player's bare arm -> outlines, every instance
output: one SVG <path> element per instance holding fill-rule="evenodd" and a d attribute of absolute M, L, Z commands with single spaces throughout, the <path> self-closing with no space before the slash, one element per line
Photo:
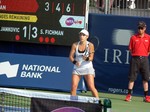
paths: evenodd
<path fill-rule="evenodd" d="M 74 43 L 73 42 L 69 56 L 70 61 L 73 62 L 75 60 L 74 57 L 75 52 L 76 48 L 76 45 L 78 44 Z"/>

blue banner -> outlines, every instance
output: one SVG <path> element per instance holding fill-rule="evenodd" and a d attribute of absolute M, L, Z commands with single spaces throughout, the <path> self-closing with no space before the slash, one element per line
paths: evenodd
<path fill-rule="evenodd" d="M 71 80 L 73 65 L 70 61 L 68 57 L 58 57 L 48 56 L 32 55 L 22 54 L 4 53 L 0 53 L 0 85 L 3 86 L 11 87 L 32 88 L 50 89 L 66 91 L 70 91 L 71 84 Z M 82 84 L 79 84 L 79 90 L 82 89 Z"/>
<path fill-rule="evenodd" d="M 90 14 L 89 22 L 89 26 L 90 36 L 96 36 L 98 37 L 100 41 L 100 45 L 97 51 L 95 52 L 94 65 L 96 72 L 96 76 L 95 80 L 96 86 L 99 91 L 114 93 L 125 94 L 127 93 L 128 85 L 129 64 L 130 60 L 130 54 L 128 48 L 129 41 L 131 36 L 137 32 L 137 25 L 139 21 L 145 21 L 148 26 L 147 29 L 147 33 L 149 33 L 150 29 L 150 23 L 149 18 L 134 17 L 124 16 L 101 15 L 96 14 Z M 139 95 L 143 95 L 143 87 L 141 77 L 141 75 L 139 75 L 137 80 L 136 80 L 133 93 Z"/>

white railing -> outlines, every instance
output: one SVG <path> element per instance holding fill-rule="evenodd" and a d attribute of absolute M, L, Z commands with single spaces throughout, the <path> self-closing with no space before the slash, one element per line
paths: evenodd
<path fill-rule="evenodd" d="M 135 16 L 150 17 L 150 0 L 90 0 L 90 13 L 94 13 L 107 14 L 118 15 Z"/>

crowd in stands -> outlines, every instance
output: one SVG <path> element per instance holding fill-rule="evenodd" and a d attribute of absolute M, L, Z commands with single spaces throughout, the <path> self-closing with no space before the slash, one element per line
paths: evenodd
<path fill-rule="evenodd" d="M 139 9 L 149 9 L 150 7 L 150 0 L 108 0 L 109 5 L 110 8 L 114 7 L 123 8 L 136 9 L 136 8 Z M 107 0 L 95 0 L 92 2 L 94 2 L 96 7 L 98 7 L 103 10 L 106 2 Z"/>

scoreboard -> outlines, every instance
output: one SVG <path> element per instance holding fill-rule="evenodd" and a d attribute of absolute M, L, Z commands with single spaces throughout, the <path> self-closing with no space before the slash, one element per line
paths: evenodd
<path fill-rule="evenodd" d="M 88 14 L 89 0 L 0 0 L 0 41 L 8 41 L 17 42 L 34 43 L 45 44 L 62 45 L 69 46 L 74 42 L 78 40 L 78 34 L 81 29 L 86 28 L 87 28 Z"/>

